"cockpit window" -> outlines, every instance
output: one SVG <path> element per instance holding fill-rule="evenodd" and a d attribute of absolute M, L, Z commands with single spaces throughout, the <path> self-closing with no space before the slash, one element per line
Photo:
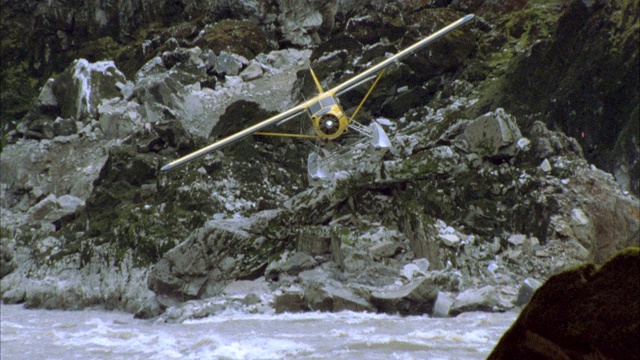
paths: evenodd
<path fill-rule="evenodd" d="M 309 113 L 313 115 L 314 114 L 316 114 L 319 110 L 320 112 L 321 106 L 320 102 L 317 102 L 309 106 Z"/>
<path fill-rule="evenodd" d="M 320 102 L 323 108 L 325 107 L 329 107 L 330 106 L 335 105 L 335 101 L 333 97 L 331 96 L 325 98 L 320 100 Z"/>
<path fill-rule="evenodd" d="M 309 106 L 308 110 L 311 115 L 315 115 L 320 111 L 325 108 L 329 107 L 336 104 L 336 100 L 331 96 L 327 96 L 329 97 L 324 98 L 313 104 Z"/>

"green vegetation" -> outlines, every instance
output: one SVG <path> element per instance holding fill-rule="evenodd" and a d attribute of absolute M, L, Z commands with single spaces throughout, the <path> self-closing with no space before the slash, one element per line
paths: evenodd
<path fill-rule="evenodd" d="M 487 79 L 493 79 L 502 76 L 506 70 L 517 57 L 526 51 L 537 41 L 552 36 L 561 13 L 557 1 L 551 0 L 544 1 L 530 1 L 523 9 L 506 14 L 497 25 L 497 33 L 502 34 L 506 36 L 500 47 L 485 54 L 480 54 L 485 58 L 484 63 L 491 70 Z"/>
<path fill-rule="evenodd" d="M 0 118 L 0 122 L 2 125 L 2 139 L 0 143 L 0 153 L 4 146 L 6 141 L 5 134 L 14 129 L 18 120 L 26 114 L 33 104 L 34 100 L 38 94 L 39 81 L 28 72 L 28 65 L 25 60 L 15 65 L 2 70 L 0 78 Z"/>
<path fill-rule="evenodd" d="M 204 32 L 194 45 L 204 48 L 208 48 L 217 53 L 224 51 L 236 53 L 250 59 L 263 52 L 268 52 L 270 48 L 265 35 L 262 31 L 259 26 L 248 21 L 228 20 L 223 20 L 212 25 L 205 27 Z"/>

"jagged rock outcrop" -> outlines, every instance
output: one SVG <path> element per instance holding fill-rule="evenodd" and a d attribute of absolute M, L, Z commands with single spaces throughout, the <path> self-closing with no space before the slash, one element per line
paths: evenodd
<path fill-rule="evenodd" d="M 0 247 L 2 254 L 0 260 L 0 278 L 4 277 L 14 271 L 18 266 L 15 260 L 15 251 L 13 242 L 7 238 L 2 238 L 0 241 Z"/>
<path fill-rule="evenodd" d="M 457 295 L 449 310 L 449 314 L 455 316 L 463 312 L 472 311 L 503 311 L 511 308 L 513 305 L 501 297 L 495 287 L 488 285 L 478 289 L 469 289 L 464 291 Z"/>
<path fill-rule="evenodd" d="M 520 130 L 512 119 L 500 108 L 477 119 L 465 127 L 464 131 L 460 138 L 468 144 L 470 151 L 475 153 L 482 157 L 494 158 L 505 157 L 513 157 L 516 152 L 517 143 L 522 137 Z"/>
<path fill-rule="evenodd" d="M 426 278 L 419 278 L 403 286 L 393 289 L 388 289 L 372 292 L 371 297 L 372 302 L 380 311 L 392 314 L 397 313 L 404 315 L 412 315 L 429 314 L 433 312 L 433 308 L 438 294 L 437 288 L 432 284 L 430 279 Z"/>
<path fill-rule="evenodd" d="M 640 270 L 640 248 L 630 248 L 619 253 L 600 267 L 589 264 L 552 276 L 538 289 L 529 303 L 523 310 L 516 321 L 500 340 L 488 359 L 570 359 L 595 357 L 608 358 L 637 358 L 640 354 L 637 344 L 640 332 L 637 325 L 640 320 L 640 285 L 636 276 Z"/>
<path fill-rule="evenodd" d="M 288 243 L 277 241 L 271 237 L 282 234 L 273 234 L 269 237 L 267 228 L 278 215 L 278 211 L 265 211 L 254 215 L 248 219 L 239 218 L 230 220 L 212 220 L 196 231 L 182 243 L 171 250 L 154 266 L 147 280 L 151 290 L 159 294 L 185 300 L 210 297 L 219 294 L 223 286 L 235 279 L 257 277 L 266 266 L 270 257 L 286 248 Z"/>
<path fill-rule="evenodd" d="M 632 115 L 639 102 L 640 56 L 638 46 L 640 35 L 637 27 L 639 10 L 637 2 L 630 1 L 593 2 L 577 0 L 566 3 L 560 10 L 557 21 L 552 28 L 546 30 L 544 22 L 527 30 L 526 24 L 539 16 L 534 12 L 523 11 L 506 24 L 507 35 L 517 39 L 519 43 L 532 40 L 525 37 L 533 31 L 540 32 L 548 31 L 550 36 L 537 42 L 517 56 L 517 60 L 499 81 L 498 88 L 485 94 L 484 99 L 490 99 L 491 107 L 503 106 L 510 112 L 519 117 L 525 126 L 536 120 L 541 120 L 551 128 L 555 128 L 576 139 L 584 150 L 587 160 L 608 172 L 619 171 L 621 176 L 629 176 L 632 180 L 626 184 L 627 190 L 638 187 L 638 165 L 628 154 L 630 149 L 615 151 L 615 144 L 621 136 L 628 147 L 633 141 L 628 134 L 621 131 L 638 119 Z M 488 104 L 481 100 L 480 112 Z M 637 138 L 633 147 L 637 151 Z"/>

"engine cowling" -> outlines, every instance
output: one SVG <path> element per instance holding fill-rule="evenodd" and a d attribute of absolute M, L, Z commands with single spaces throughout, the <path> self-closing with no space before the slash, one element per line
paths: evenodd
<path fill-rule="evenodd" d="M 315 130 L 319 137 L 326 140 L 332 140 L 337 138 L 347 131 L 348 125 L 348 119 L 338 104 L 334 104 L 329 108 L 325 108 L 311 117 L 312 123 Z"/>
<path fill-rule="evenodd" d="M 335 135 L 340 129 L 340 122 L 338 118 L 334 115 L 330 113 L 323 115 L 320 119 L 318 123 L 318 128 L 324 135 L 329 136 Z"/>

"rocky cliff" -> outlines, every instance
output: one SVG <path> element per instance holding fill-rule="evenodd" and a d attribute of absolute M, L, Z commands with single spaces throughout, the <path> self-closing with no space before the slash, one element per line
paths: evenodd
<path fill-rule="evenodd" d="M 251 311 L 359 310 L 449 316 L 472 310 L 503 311 L 524 304 L 541 281 L 560 270 L 589 260 L 601 263 L 622 248 L 639 243 L 640 213 L 637 195 L 638 148 L 637 107 L 638 35 L 637 2 L 581 2 L 459 1 L 361 2 L 317 0 L 306 3 L 283 1 L 247 1 L 83 2 L 28 2 L 3 4 L 3 58 L 3 144 L 1 156 L 2 226 L 2 300 L 34 307 L 76 309 L 98 305 L 174 322 L 238 307 Z M 476 12 L 476 21 L 387 70 L 358 121 L 377 121 L 390 134 L 391 150 L 374 150 L 348 136 L 326 146 L 327 151 L 351 150 L 331 163 L 331 178 L 322 181 L 307 178 L 305 161 L 310 148 L 305 142 L 258 137 L 246 139 L 171 173 L 159 175 L 160 166 L 228 134 L 288 108 L 315 91 L 307 68 L 311 65 L 326 86 L 335 85 L 469 12 Z M 351 112 L 367 90 L 363 85 L 340 99 Z M 291 132 L 306 125 L 290 122 Z"/>

